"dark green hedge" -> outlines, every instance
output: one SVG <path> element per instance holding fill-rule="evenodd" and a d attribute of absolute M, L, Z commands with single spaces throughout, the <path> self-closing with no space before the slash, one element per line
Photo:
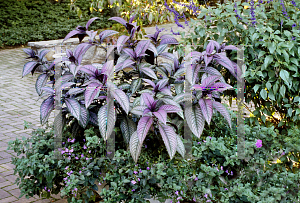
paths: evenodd
<path fill-rule="evenodd" d="M 88 10 L 89 1 L 87 1 L 83 4 L 82 0 L 78 1 L 76 4 L 81 7 L 85 15 L 80 19 L 75 12 L 71 12 L 68 5 L 69 1 L 64 1 L 66 2 L 53 4 L 46 0 L 24 0 L 20 1 L 12 0 L 8 0 L 4 1 L 0 1 L 0 22 L 1 26 L 0 31 L 0 47 L 3 48 L 7 46 L 23 45 L 30 41 L 52 40 L 64 38 L 68 33 L 78 25 L 85 25 L 89 18 L 97 16 L 101 18 L 101 20 L 95 21 L 90 27 L 90 29 L 98 29 L 110 27 L 113 23 L 108 20 L 110 12 L 107 10 L 102 13 L 103 16 L 99 16 L 99 12 L 91 14 Z"/>

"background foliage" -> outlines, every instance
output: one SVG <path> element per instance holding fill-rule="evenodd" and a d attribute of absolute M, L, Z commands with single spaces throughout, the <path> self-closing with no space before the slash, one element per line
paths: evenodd
<path fill-rule="evenodd" d="M 54 40 L 64 38 L 72 28 L 76 27 L 78 24 L 82 24 L 92 17 L 98 16 L 102 19 L 94 23 L 91 27 L 93 29 L 106 28 L 112 25 L 111 21 L 107 20 L 109 16 L 109 9 L 105 9 L 102 13 L 90 13 L 86 7 L 83 0 L 78 1 L 76 5 L 80 6 L 86 15 L 80 19 L 75 12 L 71 11 L 67 3 L 58 3 L 52 4 L 47 0 L 24 0 L 20 1 L 10 0 L 0 2 L 0 21 L 1 25 L 0 32 L 0 47 L 3 48 L 7 46 L 23 45 L 30 41 Z"/>

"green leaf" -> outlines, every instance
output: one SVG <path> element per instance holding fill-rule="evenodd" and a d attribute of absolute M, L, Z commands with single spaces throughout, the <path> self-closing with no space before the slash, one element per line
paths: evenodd
<path fill-rule="evenodd" d="M 268 55 L 268 57 L 267 55 L 264 61 L 264 67 L 267 68 L 267 67 L 273 60 L 273 56 L 272 55 Z"/>
<path fill-rule="evenodd" d="M 275 97 L 272 90 L 269 90 L 268 96 L 271 100 L 275 101 Z"/>
<path fill-rule="evenodd" d="M 271 90 L 271 83 L 268 81 L 266 84 L 267 89 L 270 90 Z"/>
<path fill-rule="evenodd" d="M 266 100 L 267 96 L 267 91 L 264 89 L 263 88 L 260 92 L 261 97 L 265 100 Z"/>
<path fill-rule="evenodd" d="M 282 69 L 279 74 L 279 76 L 283 79 L 285 83 L 289 86 L 290 82 L 289 84 L 289 72 L 287 71 Z"/>
<path fill-rule="evenodd" d="M 289 30 L 284 30 L 284 34 L 289 38 L 291 37 L 291 32 L 287 31 Z"/>
<path fill-rule="evenodd" d="M 264 51 L 260 51 L 258 57 L 259 58 L 263 56 L 266 52 Z"/>
<path fill-rule="evenodd" d="M 273 54 L 276 48 L 276 46 L 275 42 L 272 42 L 271 46 L 269 48 L 271 54 Z"/>
<path fill-rule="evenodd" d="M 289 54 L 284 50 L 282 50 L 282 52 L 286 62 L 289 63 Z"/>
<path fill-rule="evenodd" d="M 260 84 L 257 84 L 253 87 L 255 94 L 261 85 Z"/>
<path fill-rule="evenodd" d="M 293 63 L 297 66 L 299 66 L 298 60 L 296 58 L 292 58 L 290 59 L 292 63 Z"/>
<path fill-rule="evenodd" d="M 235 27 L 237 24 L 237 18 L 234 16 L 230 16 L 229 18 Z"/>
<path fill-rule="evenodd" d="M 278 82 L 277 84 L 277 81 L 273 87 L 274 96 L 275 95 L 276 95 L 277 92 L 279 88 Z"/>
<path fill-rule="evenodd" d="M 115 188 L 117 188 L 117 184 L 115 182 L 111 182 L 111 186 Z"/>
<path fill-rule="evenodd" d="M 280 88 L 280 93 L 284 99 L 285 96 L 286 88 L 283 84 Z"/>

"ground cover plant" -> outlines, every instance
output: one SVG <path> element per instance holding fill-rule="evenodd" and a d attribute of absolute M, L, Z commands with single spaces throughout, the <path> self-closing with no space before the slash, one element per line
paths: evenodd
<path fill-rule="evenodd" d="M 81 19 L 77 16 L 76 12 L 72 12 L 67 4 L 68 3 L 60 3 L 52 4 L 47 0 L 40 0 L 36 1 L 28 0 L 17 1 L 9 0 L 0 2 L 0 20 L 1 24 L 0 35 L 0 47 L 2 48 L 11 46 L 24 45 L 30 41 L 54 40 L 62 38 L 74 27 L 78 24 L 85 23 L 89 18 L 94 17 L 96 13 L 88 13 L 87 8 L 81 6 L 80 1 L 76 5 L 80 6 L 85 15 L 83 15 Z M 109 27 L 113 25 L 107 20 L 109 17 L 109 10 L 105 9 L 101 15 L 97 15 L 103 20 L 96 22 L 92 29 Z"/>

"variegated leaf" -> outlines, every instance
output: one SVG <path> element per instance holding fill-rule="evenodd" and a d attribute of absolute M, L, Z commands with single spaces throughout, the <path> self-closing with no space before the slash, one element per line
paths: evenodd
<path fill-rule="evenodd" d="M 84 95 L 85 97 L 85 105 L 87 109 L 89 106 L 92 102 L 99 94 L 101 90 L 101 86 L 97 83 L 93 83 L 89 84 L 85 91 Z"/>
<path fill-rule="evenodd" d="M 119 33 L 119 32 L 112 30 L 106 30 L 102 31 L 99 35 L 100 41 L 100 45 L 104 40 L 105 38 L 113 35 Z"/>
<path fill-rule="evenodd" d="M 186 71 L 186 68 L 182 68 L 178 69 L 176 73 L 174 75 L 175 79 L 176 78 L 180 76 L 185 75 Z"/>
<path fill-rule="evenodd" d="M 114 97 L 121 106 L 126 113 L 128 114 L 129 110 L 129 100 L 127 96 L 123 91 L 119 89 L 115 89 L 114 91 L 114 95 L 113 95 Z"/>
<path fill-rule="evenodd" d="M 190 107 L 186 107 L 185 110 L 185 117 L 188 122 L 187 123 L 189 127 L 192 132 L 196 137 L 200 138 L 201 135 L 203 131 L 205 123 L 205 121 L 202 116 L 200 108 L 196 106 L 192 106 Z"/>
<path fill-rule="evenodd" d="M 99 109 L 98 114 L 98 124 L 100 133 L 104 140 L 106 140 L 106 134 L 107 118 L 107 104 L 103 106 Z"/>
<path fill-rule="evenodd" d="M 148 49 L 149 50 L 153 52 L 155 58 L 156 57 L 158 56 L 158 53 L 156 47 L 151 43 L 150 42 Z"/>
<path fill-rule="evenodd" d="M 167 104 L 169 105 L 162 105 L 159 109 L 159 110 L 163 110 L 167 112 L 168 113 L 176 113 L 181 111 L 183 110 L 179 107 L 171 105 Z"/>
<path fill-rule="evenodd" d="M 156 80 L 158 79 L 154 71 L 149 68 L 145 67 L 143 68 L 140 69 L 140 70 L 147 75 L 152 78 Z"/>
<path fill-rule="evenodd" d="M 37 62 L 33 61 L 30 61 L 26 63 L 23 68 L 22 77 L 26 76 L 28 74 L 38 66 L 41 65 Z"/>
<path fill-rule="evenodd" d="M 168 44 L 163 44 L 159 45 L 156 49 L 157 49 L 158 56 L 159 55 L 162 53 L 164 52 L 162 51 L 166 51 L 165 50 L 168 46 Z"/>
<path fill-rule="evenodd" d="M 129 143 L 130 139 L 133 134 L 137 129 L 136 123 L 131 120 L 130 118 L 126 117 L 122 119 L 120 124 L 120 128 L 125 139 L 126 143 Z"/>
<path fill-rule="evenodd" d="M 143 54 L 145 53 L 145 52 L 148 48 L 150 44 L 150 40 L 141 40 L 143 41 L 139 41 L 135 49 L 136 55 L 138 57 L 139 57 Z"/>
<path fill-rule="evenodd" d="M 212 100 L 208 99 L 201 99 L 203 98 L 199 99 L 199 104 L 202 111 L 202 114 L 205 119 L 210 126 L 210 122 L 213 114 L 213 109 Z"/>
<path fill-rule="evenodd" d="M 180 136 L 178 134 L 177 136 L 177 145 L 176 150 L 184 159 L 185 153 L 185 148 Z"/>
<path fill-rule="evenodd" d="M 46 74 L 41 74 L 38 78 L 35 84 L 35 87 L 37 92 L 39 96 L 43 93 L 42 92 L 41 88 L 45 86 L 47 82 L 48 77 L 49 75 L 45 73 Z"/>
<path fill-rule="evenodd" d="M 83 106 L 80 105 L 81 112 L 80 115 L 80 119 L 77 121 L 79 121 L 79 125 L 80 125 L 84 128 L 86 127 L 89 121 L 89 113 L 87 109 Z"/>
<path fill-rule="evenodd" d="M 159 123 L 159 130 L 166 147 L 167 150 L 171 160 L 174 156 L 176 152 L 177 142 L 177 135 L 173 129 L 169 126 L 162 124 Z"/>
<path fill-rule="evenodd" d="M 142 86 L 142 79 L 140 78 L 138 79 L 136 79 L 132 81 L 131 86 L 131 92 L 134 93 Z"/>
<path fill-rule="evenodd" d="M 134 107 L 133 107 L 130 112 L 136 115 L 142 116 L 144 111 L 147 107 L 146 105 L 144 106 L 139 105 Z"/>
<path fill-rule="evenodd" d="M 166 125 L 167 119 L 167 115 L 166 111 L 162 110 L 158 110 L 157 112 L 153 112 L 153 114 L 157 117 L 159 121 L 163 123 L 165 125 Z"/>
<path fill-rule="evenodd" d="M 124 44 L 126 43 L 129 38 L 129 36 L 123 35 L 119 37 L 117 41 L 117 49 L 119 56 L 120 54 L 120 53 Z"/>
<path fill-rule="evenodd" d="M 79 102 L 75 99 L 71 98 L 67 98 L 66 100 L 65 98 L 65 103 L 69 112 L 78 120 L 80 120 L 81 108 Z"/>
<path fill-rule="evenodd" d="M 137 161 L 140 155 L 141 151 L 142 145 L 139 141 L 139 139 L 137 135 L 137 131 L 135 131 L 130 138 L 130 142 L 129 146 L 130 148 L 130 152 L 132 157 L 135 162 L 136 164 L 137 162 Z"/>
<path fill-rule="evenodd" d="M 148 117 L 147 116 L 140 118 L 140 119 L 138 123 L 137 129 L 137 133 L 139 140 L 140 143 L 144 143 L 143 142 L 150 128 L 153 123 L 153 119 L 152 117 Z"/>
<path fill-rule="evenodd" d="M 54 96 L 50 95 L 52 96 L 50 96 L 42 102 L 42 103 L 40 107 L 40 120 L 42 125 L 47 121 L 49 117 L 51 112 L 54 108 Z"/>
<path fill-rule="evenodd" d="M 70 95 L 76 94 L 74 95 L 79 94 L 85 91 L 85 89 L 81 88 L 71 88 L 68 92 L 69 96 Z"/>
<path fill-rule="evenodd" d="M 231 129 L 231 118 L 229 113 L 226 108 L 227 107 L 224 107 L 221 103 L 214 101 L 212 101 L 213 107 L 225 118 L 228 123 Z"/>
<path fill-rule="evenodd" d="M 107 140 L 111 135 L 112 134 L 115 127 L 116 117 L 114 104 L 114 100 L 112 99 L 107 99 L 107 124 L 106 135 L 106 139 L 104 140 Z"/>
<path fill-rule="evenodd" d="M 191 100 L 196 98 L 195 97 L 193 94 L 189 93 L 182 93 L 180 94 L 179 94 L 173 98 L 174 101 L 178 103 L 180 103 L 186 101 L 193 101 Z"/>

